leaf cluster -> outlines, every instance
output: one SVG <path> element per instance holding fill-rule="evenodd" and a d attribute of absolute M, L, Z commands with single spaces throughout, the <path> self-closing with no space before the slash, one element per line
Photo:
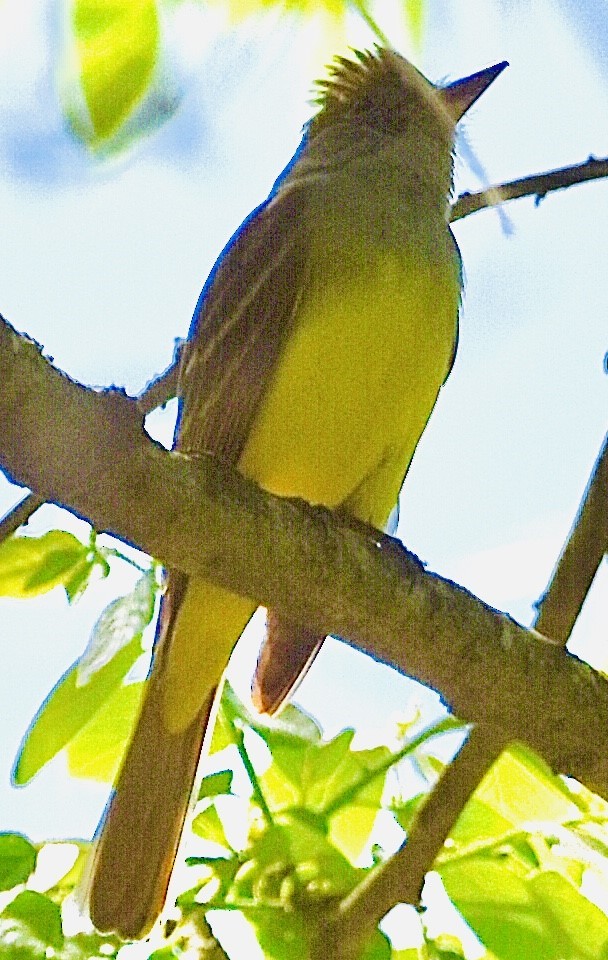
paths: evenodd
<path fill-rule="evenodd" d="M 159 588 L 156 565 L 152 563 L 147 569 L 138 568 L 141 575 L 131 592 L 111 602 L 98 618 L 84 652 L 59 680 L 44 701 L 26 733 L 13 770 L 13 781 L 19 785 L 25 784 L 62 749 L 68 747 L 68 763 L 72 774 L 108 782 L 112 780 L 129 735 L 141 699 L 142 683 L 123 683 L 142 652 L 142 636 L 153 617 Z M 138 566 L 116 548 L 100 545 L 94 530 L 85 544 L 66 531 L 54 530 L 37 537 L 18 535 L 9 538 L 0 544 L 0 596 L 28 599 L 62 586 L 70 603 L 77 601 L 98 576 L 107 577 L 111 571 L 110 560 L 116 558 Z"/>
<path fill-rule="evenodd" d="M 331 935 L 331 921 L 349 898 L 366 895 L 364 887 L 416 826 L 416 816 L 445 767 L 445 734 L 464 736 L 465 728 L 451 716 L 424 727 L 419 716 L 398 727 L 390 745 L 356 750 L 355 730 L 346 729 L 327 742 L 315 720 L 293 706 L 268 723 L 250 714 L 226 684 L 211 745 L 211 771 L 200 782 L 191 827 L 191 845 L 177 901 L 178 915 L 150 942 L 150 958 L 178 958 L 194 944 L 201 956 L 245 956 L 226 942 L 216 918 L 224 914 L 245 918 L 267 958 L 308 958 L 315 938 Z M 504 960 L 608 957 L 608 918 L 596 903 L 608 903 L 608 804 L 578 785 L 555 777 L 546 765 L 524 747 L 516 746 L 501 755 L 463 811 L 434 866 L 451 900 L 491 955 Z M 66 672 L 45 701 L 26 736 L 13 774 L 18 783 L 26 782 L 58 751 L 65 748 L 74 775 L 111 780 L 133 725 L 144 682 L 130 682 L 133 666 L 142 653 L 142 634 L 152 619 L 160 583 L 155 566 L 143 571 L 131 592 L 110 604 L 99 618 L 83 656 Z M 17 834 L 0 835 L 0 906 L 0 956 L 30 959 L 54 954 L 57 958 L 112 956 L 119 944 L 90 932 L 65 937 L 60 906 L 70 903 L 82 866 L 86 844 L 76 848 L 76 862 L 42 891 L 36 877 L 41 852 L 61 845 L 33 845 Z M 35 537 L 13 537 L 0 546 L 0 592 L 25 598 L 61 585 L 71 600 L 81 595 L 98 567 L 107 576 L 112 556 L 129 559 L 91 538 L 84 544 L 62 530 Z M 379 929 L 365 949 L 366 960 L 454 957 L 466 955 L 459 935 L 429 936 L 425 909 L 418 913 L 419 945 L 397 951 Z"/>

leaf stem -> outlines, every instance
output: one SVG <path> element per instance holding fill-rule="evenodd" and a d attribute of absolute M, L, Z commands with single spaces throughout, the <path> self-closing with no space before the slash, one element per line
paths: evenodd
<path fill-rule="evenodd" d="M 244 740 L 244 729 L 239 725 L 233 723 L 233 728 L 235 732 L 235 742 L 242 762 L 250 781 L 253 793 L 253 798 L 260 808 L 266 822 L 270 825 L 274 825 L 274 818 L 261 789 L 259 783 L 255 770 L 249 756 Z"/>
<path fill-rule="evenodd" d="M 358 781 L 350 786 L 335 798 L 323 811 L 324 817 L 329 817 L 343 806 L 353 803 L 357 794 L 377 777 L 385 773 L 393 766 L 424 743 L 433 738 L 446 732 L 450 732 L 455 729 L 462 729 L 464 725 L 453 717 L 446 717 L 436 723 L 425 728 L 415 737 L 411 740 L 398 752 L 393 753 L 375 769 L 368 771 L 360 777 Z"/>

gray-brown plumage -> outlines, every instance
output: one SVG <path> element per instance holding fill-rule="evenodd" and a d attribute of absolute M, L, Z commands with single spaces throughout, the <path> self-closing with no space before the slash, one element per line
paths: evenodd
<path fill-rule="evenodd" d="M 336 61 L 329 78 L 320 85 L 319 111 L 305 130 L 301 145 L 267 199 L 241 226 L 218 259 L 197 303 L 180 381 L 180 409 L 175 446 L 184 454 L 210 451 L 277 495 L 294 495 L 341 510 L 381 527 L 386 523 L 417 443 L 454 358 L 461 284 L 460 258 L 447 222 L 447 198 L 451 187 L 453 138 L 456 121 L 502 69 L 497 66 L 441 91 L 393 51 L 383 49 Z M 99 828 L 91 874 L 89 899 L 92 921 L 100 929 L 134 940 L 148 932 L 161 910 L 187 810 L 214 691 L 231 649 L 257 606 L 254 600 L 169 570 L 147 689 L 132 741 Z M 307 668 L 323 638 L 270 611 L 267 636 L 253 687 L 255 704 L 268 711 L 276 710 Z"/>

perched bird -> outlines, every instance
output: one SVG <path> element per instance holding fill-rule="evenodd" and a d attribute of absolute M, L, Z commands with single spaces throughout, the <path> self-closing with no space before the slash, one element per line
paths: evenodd
<path fill-rule="evenodd" d="M 393 49 L 378 48 L 335 59 L 327 79 L 319 83 L 318 110 L 306 126 L 299 149 L 273 186 L 270 196 L 245 220 L 224 249 L 205 284 L 196 307 L 180 381 L 180 413 L 174 446 L 186 455 L 209 450 L 276 495 L 298 497 L 342 511 L 384 529 L 419 440 L 454 360 L 462 282 L 460 254 L 448 225 L 448 200 L 452 184 L 454 131 L 460 118 L 507 64 L 501 63 L 448 86 L 436 87 Z M 232 648 L 256 608 L 255 602 L 207 582 L 170 570 L 162 604 L 149 679 L 139 720 L 98 832 L 89 895 L 90 916 L 98 929 L 135 940 L 149 931 L 162 908 L 194 780 L 215 688 Z M 275 711 L 305 671 L 323 638 L 282 616 L 269 611 L 267 639 L 259 661 L 253 689 L 254 704 L 267 712 Z"/>

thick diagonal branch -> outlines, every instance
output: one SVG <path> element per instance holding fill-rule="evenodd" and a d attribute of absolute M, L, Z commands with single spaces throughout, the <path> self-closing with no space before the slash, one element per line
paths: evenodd
<path fill-rule="evenodd" d="M 358 886 L 343 900 L 334 914 L 321 924 L 311 948 L 311 960 L 322 960 L 329 955 L 327 945 L 332 944 L 331 957 L 335 960 L 357 960 L 366 941 L 389 910 L 397 903 L 418 904 L 425 875 L 432 867 L 458 817 L 468 800 L 504 747 L 503 736 L 494 737 L 494 731 L 480 725 L 473 729 L 457 757 L 445 769 L 438 783 L 429 795 L 401 849 L 385 863 L 373 869 Z"/>
<path fill-rule="evenodd" d="M 608 435 L 606 435 L 567 541 L 563 549 L 546 592 L 537 604 L 538 614 L 535 625 L 538 630 L 566 644 L 603 557 L 608 551 Z"/>
<path fill-rule="evenodd" d="M 608 177 L 608 158 L 597 159 L 592 156 L 582 163 L 539 174 L 535 174 L 494 186 L 480 192 L 463 194 L 452 204 L 450 220 L 453 222 L 485 208 L 498 206 L 508 201 L 525 197 L 533 196 L 537 203 L 549 193 L 564 189 L 588 181 Z"/>
<path fill-rule="evenodd" d="M 0 464 L 18 482 L 89 520 L 99 531 L 109 531 L 171 565 L 210 580 L 267 604 L 322 633 L 336 633 L 373 655 L 440 691 L 458 717 L 504 730 L 506 740 L 522 740 L 541 753 L 556 770 L 573 775 L 608 797 L 608 682 L 546 638 L 525 629 L 449 581 L 427 573 L 419 560 L 396 542 L 371 529 L 301 502 L 273 497 L 209 456 L 194 461 L 163 449 L 143 433 L 136 404 L 118 392 L 95 393 L 70 380 L 44 359 L 38 346 L 0 322 L 0 423 Z"/>

